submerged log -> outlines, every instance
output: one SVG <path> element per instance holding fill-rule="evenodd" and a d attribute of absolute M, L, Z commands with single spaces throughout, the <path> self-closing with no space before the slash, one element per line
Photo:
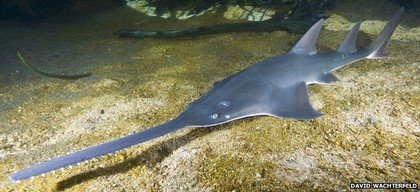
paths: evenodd
<path fill-rule="evenodd" d="M 182 30 L 169 30 L 165 31 L 151 30 L 120 30 L 113 33 L 122 38 L 136 38 L 140 39 L 147 38 L 161 38 L 159 39 L 170 38 L 193 37 L 203 35 L 214 34 L 218 33 L 239 32 L 270 32 L 280 30 L 284 30 L 295 33 L 303 33 L 307 27 L 307 24 L 299 22 L 289 23 L 284 21 L 280 19 L 275 20 L 271 18 L 270 20 L 258 22 L 249 22 L 228 24 L 224 24 L 208 26 L 194 27 Z"/>

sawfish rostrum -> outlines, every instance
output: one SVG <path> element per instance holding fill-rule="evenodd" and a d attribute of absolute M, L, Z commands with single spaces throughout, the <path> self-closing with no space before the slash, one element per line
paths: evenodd
<path fill-rule="evenodd" d="M 318 20 L 288 53 L 265 60 L 229 77 L 217 84 L 206 94 L 192 103 L 177 117 L 165 123 L 128 136 L 95 146 L 41 163 L 10 175 L 11 180 L 18 181 L 90 159 L 114 152 L 158 137 L 186 127 L 208 127 L 247 117 L 264 115 L 282 118 L 290 118 L 302 120 L 317 118 L 323 115 L 317 111 L 310 105 L 307 87 L 308 84 L 326 84 L 339 80 L 330 72 L 349 64 L 365 58 L 373 59 L 382 58 L 386 55 L 383 51 L 399 21 L 405 9 L 401 8 L 391 19 L 376 39 L 369 46 L 357 50 L 356 45 L 356 38 L 361 22 L 356 23 L 337 50 L 332 52 L 318 53 L 315 44 L 319 33 L 325 20 Z"/>

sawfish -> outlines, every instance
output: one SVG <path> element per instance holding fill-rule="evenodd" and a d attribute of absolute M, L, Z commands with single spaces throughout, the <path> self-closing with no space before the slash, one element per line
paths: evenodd
<path fill-rule="evenodd" d="M 176 131 L 186 127 L 209 127 L 252 116 L 270 116 L 278 118 L 288 118 L 300 120 L 305 120 L 317 118 L 323 115 L 311 106 L 307 88 L 307 84 L 326 84 L 338 81 L 337 77 L 332 74 L 333 71 L 362 59 L 378 59 L 386 57 L 384 49 L 403 15 L 404 8 L 401 8 L 391 19 L 369 46 L 358 49 L 356 45 L 357 35 L 361 22 L 355 24 L 336 51 L 318 53 L 316 47 L 316 41 L 324 23 L 323 19 L 314 24 L 292 48 L 285 54 L 264 60 L 229 77 L 218 83 L 204 95 L 193 102 L 176 117 L 160 125 L 114 140 L 46 161 L 10 175 L 12 181 L 22 180 L 108 154 L 133 146 Z"/>

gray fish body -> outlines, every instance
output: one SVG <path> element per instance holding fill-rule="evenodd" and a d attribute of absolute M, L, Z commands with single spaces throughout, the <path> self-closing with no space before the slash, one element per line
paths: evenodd
<path fill-rule="evenodd" d="M 290 98 L 281 93 L 302 82 L 306 84 L 321 84 L 332 83 L 324 76 L 332 76 L 331 72 L 341 67 L 365 58 L 369 55 L 367 51 L 363 50 L 353 53 L 346 53 L 332 52 L 309 55 L 301 55 L 290 52 L 284 55 L 268 59 L 254 65 L 236 74 L 226 82 L 220 82 L 204 96 L 191 104 L 185 111 L 179 115 L 183 118 L 187 117 L 190 126 L 204 127 L 216 125 L 246 117 L 263 115 L 299 119 L 311 119 L 322 115 L 316 112 L 308 105 L 306 116 L 297 113 L 305 111 L 296 111 L 295 114 L 282 114 L 279 110 L 284 110 L 290 112 L 294 109 L 288 109 L 286 104 L 290 102 Z M 293 108 L 296 106 L 289 106 Z"/>
<path fill-rule="evenodd" d="M 321 72 L 312 71 L 310 76 L 304 71 L 309 71 L 314 67 L 305 65 L 304 66 L 303 62 L 310 59 L 293 55 L 289 53 L 285 55 L 265 60 L 250 67 L 236 74 L 227 81 L 223 81 L 218 84 L 205 95 L 189 105 L 180 115 L 180 117 L 189 116 L 189 121 L 191 126 L 203 127 L 216 125 L 228 122 L 234 120 L 246 117 L 262 115 L 276 116 L 280 117 L 282 115 L 276 114 L 275 110 L 281 107 L 284 102 L 288 102 L 286 98 L 282 98 L 282 92 L 296 83 L 310 81 L 314 80 Z M 297 64 L 300 60 L 303 64 Z"/>
<path fill-rule="evenodd" d="M 364 58 L 373 59 L 382 58 L 386 56 L 383 51 L 399 21 L 405 9 L 401 8 L 391 19 L 376 39 L 367 47 L 357 50 L 356 45 L 357 33 L 361 22 L 356 23 L 336 52 L 317 53 L 315 42 L 323 24 L 323 19 L 316 23 L 287 54 L 265 60 L 229 77 L 217 84 L 206 94 L 192 103 L 177 117 L 163 124 L 118 139 L 50 160 L 15 173 L 10 176 L 11 181 L 22 180 L 107 154 L 112 153 L 137 144 L 142 143 L 186 127 L 208 127 L 251 116 L 266 115 L 276 117 L 305 120 L 323 116 L 310 105 L 307 84 L 326 84 L 339 80 L 330 72 Z"/>

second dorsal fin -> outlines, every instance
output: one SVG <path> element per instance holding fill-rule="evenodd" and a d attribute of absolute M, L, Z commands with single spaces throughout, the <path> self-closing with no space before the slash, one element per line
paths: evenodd
<path fill-rule="evenodd" d="M 353 27 L 346 37 L 341 45 L 337 50 L 338 52 L 343 53 L 352 53 L 357 51 L 356 45 L 356 41 L 359 28 L 360 28 L 361 22 L 357 22 Z"/>
<path fill-rule="evenodd" d="M 290 51 L 291 52 L 298 54 L 316 54 L 317 52 L 316 45 L 316 41 L 320 31 L 322 28 L 324 21 L 324 19 L 321 19 L 311 27 L 299 41 L 295 46 L 294 45 Z"/>

